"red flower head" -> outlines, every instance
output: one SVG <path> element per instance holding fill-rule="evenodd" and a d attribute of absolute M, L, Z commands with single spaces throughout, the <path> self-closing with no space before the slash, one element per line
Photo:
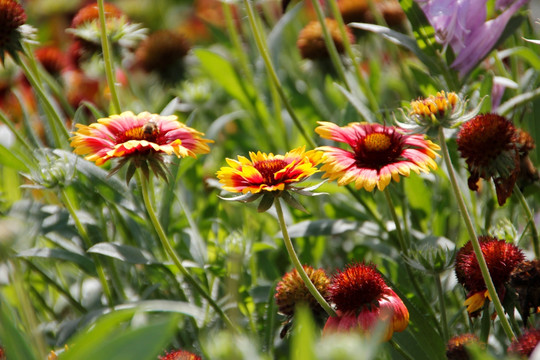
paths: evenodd
<path fill-rule="evenodd" d="M 540 259 L 534 259 L 530 261 L 525 260 L 519 263 L 512 272 L 510 278 L 510 285 L 516 292 L 518 296 L 520 308 L 520 312 L 524 323 L 526 323 L 531 311 L 534 315 L 540 308 Z"/>
<path fill-rule="evenodd" d="M 201 357 L 198 356 L 194 354 L 184 350 L 176 350 L 168 353 L 164 356 L 159 356 L 159 360 L 201 360 Z"/>
<path fill-rule="evenodd" d="M 344 21 L 347 23 L 353 22 L 376 23 L 376 19 L 371 11 L 368 0 L 338 0 L 338 6 Z M 398 1 L 394 0 L 374 0 L 373 4 L 377 11 L 381 14 L 388 26 L 395 27 L 403 24 L 406 19 L 406 16 Z"/>
<path fill-rule="evenodd" d="M 475 343 L 480 344 L 479 339 L 476 335 L 472 334 L 464 334 L 460 335 L 457 335 L 451 338 L 448 342 L 446 346 L 446 354 L 448 360 L 466 360 L 470 359 L 468 354 L 466 350 L 466 346 L 470 344 Z"/>
<path fill-rule="evenodd" d="M 22 36 L 18 29 L 21 25 L 25 24 L 27 17 L 22 6 L 17 2 L 13 0 L 0 0 L 0 60 L 3 64 L 5 53 L 7 53 L 15 57 L 16 56 L 16 52 L 22 49 L 20 41 Z"/>
<path fill-rule="evenodd" d="M 157 175 L 166 179 L 162 156 L 175 154 L 178 158 L 187 156 L 196 157 L 196 154 L 209 153 L 208 143 L 213 141 L 201 138 L 202 133 L 179 122 L 176 116 L 162 116 L 145 112 L 135 115 L 130 111 L 104 118 L 88 126 L 80 124 L 76 125 L 78 129 L 70 141 L 75 153 L 81 155 L 86 155 L 85 159 L 101 165 L 113 158 L 117 158 L 121 161 L 110 173 L 114 173 L 124 165 L 128 163 L 127 181 L 128 183 L 136 168 L 140 167 L 146 177 L 149 177 L 149 166 Z"/>
<path fill-rule="evenodd" d="M 394 331 L 401 332 L 407 327 L 409 320 L 409 313 L 403 302 L 392 289 L 388 287 L 374 265 L 356 264 L 343 271 L 339 271 L 332 279 L 329 290 L 331 301 L 335 304 L 337 316 L 328 318 L 323 332 L 344 331 L 357 330 L 363 332 L 371 332 L 379 321 L 388 321 L 384 341 L 390 340 Z"/>
<path fill-rule="evenodd" d="M 481 178 L 488 180 L 492 177 L 496 187 L 498 202 L 501 207 L 511 194 L 519 172 L 519 163 L 518 134 L 515 128 L 509 120 L 497 114 L 483 114 L 475 117 L 462 126 L 457 136 L 458 149 L 462 157 L 466 161 L 470 174 L 468 181 L 469 188 L 474 191 L 478 190 L 477 182 Z"/>
<path fill-rule="evenodd" d="M 435 151 L 439 149 L 438 145 L 424 139 L 423 135 L 408 135 L 399 128 L 367 123 L 351 123 L 344 127 L 328 122 L 319 122 L 320 126 L 314 130 L 323 138 L 348 144 L 352 151 L 329 146 L 322 146 L 317 149 L 324 151 L 322 171 L 326 172 L 323 177 L 327 177 L 331 180 L 338 179 L 338 185 L 342 186 L 354 182 L 356 188 L 371 191 L 376 187 L 381 191 L 393 180 L 398 182 L 401 176 L 409 176 L 411 170 L 417 173 L 425 172 L 438 167 L 433 159 L 437 156 Z"/>
<path fill-rule="evenodd" d="M 523 333 L 520 337 L 514 340 L 508 348 L 508 352 L 516 355 L 520 355 L 524 357 L 529 357 L 538 346 L 540 342 L 540 329 L 529 329 Z"/>
<path fill-rule="evenodd" d="M 503 240 L 488 236 L 480 236 L 479 239 L 481 249 L 495 287 L 501 295 L 504 295 L 504 284 L 509 281 L 511 273 L 518 264 L 524 260 L 524 254 L 518 247 Z M 478 310 L 482 308 L 488 295 L 487 289 L 481 273 L 477 259 L 473 249 L 471 241 L 469 241 L 459 250 L 456 256 L 456 260 L 455 271 L 458 282 L 465 287 L 468 292 L 466 303 L 468 312 L 473 315 Z"/>

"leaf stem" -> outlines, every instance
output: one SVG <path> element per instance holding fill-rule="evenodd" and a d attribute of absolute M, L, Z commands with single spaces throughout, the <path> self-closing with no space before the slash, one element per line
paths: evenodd
<path fill-rule="evenodd" d="M 206 290 L 196 281 L 182 264 L 181 260 L 170 243 L 158 219 L 150 200 L 149 192 L 148 181 L 144 175 L 141 175 L 138 171 L 138 177 L 144 202 L 148 215 L 162 245 L 166 252 L 180 272 L 191 286 L 192 285 L 200 295 L 206 299 L 210 305 L 219 315 L 230 329 L 236 332 L 238 331 L 234 324 L 233 324 L 229 318 Z"/>
<path fill-rule="evenodd" d="M 446 343 L 449 339 L 449 333 L 447 317 L 446 312 L 446 306 L 445 302 L 443 289 L 442 287 L 440 274 L 436 273 L 435 276 L 435 280 L 439 299 L 440 305 L 440 314 L 441 316 L 443 341 Z"/>
<path fill-rule="evenodd" d="M 290 258 L 295 268 L 309 291 L 329 316 L 337 316 L 337 314 L 320 293 L 314 285 L 309 277 L 306 273 L 295 251 L 286 227 L 283 212 L 279 198 L 280 197 L 275 197 L 274 203 L 285 245 Z"/>
<path fill-rule="evenodd" d="M 439 127 L 439 142 L 442 154 L 447 170 L 455 197 L 458 204 L 459 210 L 465 223 L 472 245 L 476 257 L 489 294 L 499 318 L 504 331 L 509 339 L 513 340 L 515 336 L 512 330 L 507 318 L 505 317 L 504 310 L 492 280 L 484 257 L 471 219 L 467 210 L 463 196 L 458 185 L 456 175 L 452 165 L 449 152 L 446 143 L 443 127 Z"/>

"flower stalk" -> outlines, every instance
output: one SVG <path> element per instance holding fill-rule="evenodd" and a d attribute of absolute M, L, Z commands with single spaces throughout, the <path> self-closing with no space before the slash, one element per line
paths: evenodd
<path fill-rule="evenodd" d="M 257 47 L 265 64 L 271 80 L 274 84 L 277 91 L 293 122 L 310 147 L 314 148 L 316 146 L 314 140 L 309 135 L 295 113 L 285 93 L 272 63 L 267 45 L 259 28 L 254 12 L 253 7 L 250 0 L 243 0 L 247 12 L 249 24 L 254 36 Z"/>
<path fill-rule="evenodd" d="M 449 152 L 446 143 L 443 127 L 439 127 L 439 143 L 441 148 L 442 156 L 444 160 L 450 180 L 450 182 L 458 204 L 459 210 L 465 223 L 479 266 L 491 300 L 493 302 L 496 312 L 499 317 L 502 326 L 505 333 L 510 340 L 514 340 L 515 336 L 510 325 L 508 320 L 505 316 L 503 307 L 493 283 L 484 257 L 471 219 L 467 209 L 461 192 L 457 182 L 457 178 L 452 165 Z"/>
<path fill-rule="evenodd" d="M 182 264 L 182 262 L 169 241 L 157 217 L 150 199 L 150 192 L 148 184 L 148 180 L 145 176 L 141 176 L 140 172 L 138 172 L 138 178 L 141 188 L 144 204 L 152 224 L 165 251 L 172 260 L 175 265 L 190 285 L 192 285 L 201 296 L 207 300 L 209 304 L 218 314 L 230 329 L 237 332 L 238 330 L 221 308 L 204 288 L 196 281 Z"/>
<path fill-rule="evenodd" d="M 527 216 L 528 221 L 528 225 L 530 226 L 532 241 L 534 252 L 536 258 L 540 258 L 540 253 L 539 242 L 538 231 L 535 223 L 533 214 L 523 194 L 519 188 L 519 186 L 515 185 L 513 190 L 525 212 Z"/>
<path fill-rule="evenodd" d="M 111 95 L 112 109 L 114 113 L 120 113 L 121 108 L 118 95 L 116 90 L 114 72 L 113 63 L 111 54 L 107 35 L 106 22 L 104 7 L 104 0 L 97 0 L 98 4 L 99 18 L 100 22 L 101 40 L 106 76 L 109 89 Z"/>
<path fill-rule="evenodd" d="M 81 222 L 69 197 L 65 189 L 61 188 L 61 196 L 62 200 L 71 216 L 74 221 L 76 228 L 88 249 L 92 246 L 92 242 L 90 238 L 86 229 Z M 102 264 L 97 254 L 92 254 L 92 258 L 95 264 L 97 273 L 102 287 L 108 302 L 109 307 L 114 307 L 114 301 L 111 289 L 108 284 Z"/>
<path fill-rule="evenodd" d="M 284 218 L 283 210 L 280 203 L 279 197 L 275 197 L 274 203 L 284 241 L 285 246 L 293 265 L 304 282 L 310 292 L 330 317 L 338 316 L 335 311 L 328 303 L 314 285 L 309 277 L 306 273 L 294 249 L 292 242 L 288 233 Z"/>

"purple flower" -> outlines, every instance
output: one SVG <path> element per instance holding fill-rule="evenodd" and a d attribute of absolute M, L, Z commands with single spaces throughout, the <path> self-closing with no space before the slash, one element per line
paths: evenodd
<path fill-rule="evenodd" d="M 437 41 L 445 46 L 450 45 L 456 54 L 465 47 L 465 40 L 470 33 L 484 23 L 486 18 L 486 0 L 417 0 L 430 23 L 435 30 L 435 36 Z"/>
<path fill-rule="evenodd" d="M 497 7 L 501 8 L 513 3 L 496 18 L 486 21 L 486 0 L 416 0 L 422 9 L 436 33 L 436 40 L 445 46 L 451 45 L 456 57 L 450 68 L 460 71 L 460 76 L 464 76 L 478 64 L 491 50 L 502 34 L 509 20 L 519 8 L 529 2 L 529 0 L 503 0 L 497 0 Z"/>

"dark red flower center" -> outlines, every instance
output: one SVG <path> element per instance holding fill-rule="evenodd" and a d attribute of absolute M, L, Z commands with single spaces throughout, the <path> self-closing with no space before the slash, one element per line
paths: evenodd
<path fill-rule="evenodd" d="M 255 168 L 259 171 L 264 180 L 264 183 L 270 185 L 274 185 L 278 183 L 275 177 L 275 173 L 285 168 L 289 164 L 285 160 L 281 159 L 266 159 L 268 160 L 258 161 L 253 164 Z"/>
<path fill-rule="evenodd" d="M 358 141 L 357 145 L 352 147 L 355 153 L 356 165 L 363 168 L 369 168 L 378 170 L 387 165 L 398 161 L 403 149 L 400 135 L 392 129 L 388 129 L 383 132 L 377 132 L 366 135 L 366 136 Z"/>

